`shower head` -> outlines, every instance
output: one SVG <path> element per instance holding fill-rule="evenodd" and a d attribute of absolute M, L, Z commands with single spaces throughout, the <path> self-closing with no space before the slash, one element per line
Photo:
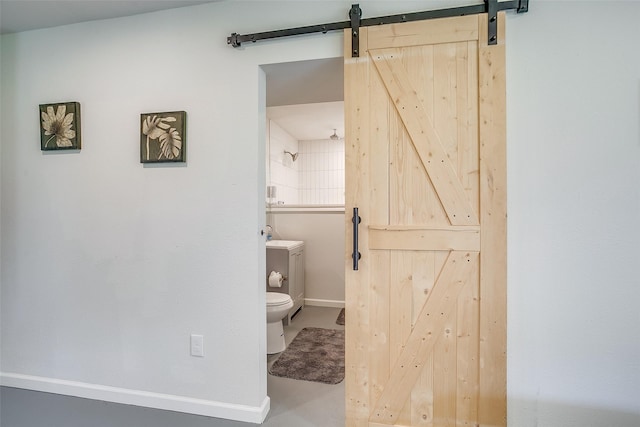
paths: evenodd
<path fill-rule="evenodd" d="M 339 137 L 336 132 L 336 129 L 334 129 L 334 132 L 331 136 L 330 134 L 330 139 L 333 140 L 338 140 L 339 138 Z"/>
<path fill-rule="evenodd" d="M 291 157 L 293 162 L 295 162 L 297 160 L 299 153 L 292 153 L 288 151 L 285 150 L 284 152 L 285 154 L 289 154 Z"/>

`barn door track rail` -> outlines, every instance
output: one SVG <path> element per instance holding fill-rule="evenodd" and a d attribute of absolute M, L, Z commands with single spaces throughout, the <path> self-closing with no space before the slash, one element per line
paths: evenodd
<path fill-rule="evenodd" d="M 352 57 L 359 57 L 359 28 L 363 27 L 406 22 L 488 13 L 488 45 L 496 45 L 498 39 L 497 28 L 497 15 L 499 11 L 514 10 L 518 13 L 524 13 L 528 11 L 529 0 L 512 0 L 508 1 L 484 0 L 483 4 L 464 6 L 387 16 L 362 19 L 362 10 L 358 4 L 353 4 L 349 12 L 349 20 L 338 22 L 256 33 L 243 35 L 233 32 L 227 39 L 227 43 L 234 47 L 239 47 L 245 42 L 255 42 L 262 40 L 316 33 L 325 33 L 350 28 L 352 36 Z"/>

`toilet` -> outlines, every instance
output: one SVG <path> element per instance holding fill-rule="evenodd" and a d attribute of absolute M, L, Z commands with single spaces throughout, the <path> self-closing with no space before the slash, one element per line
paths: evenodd
<path fill-rule="evenodd" d="M 286 346 L 283 328 L 283 320 L 293 306 L 293 302 L 290 296 L 287 294 L 275 292 L 266 292 L 266 299 L 267 305 L 266 309 L 267 325 L 267 353 L 272 354 L 281 352 L 285 350 Z"/>

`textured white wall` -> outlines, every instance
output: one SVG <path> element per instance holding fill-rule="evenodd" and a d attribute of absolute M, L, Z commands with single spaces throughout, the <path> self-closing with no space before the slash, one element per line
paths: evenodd
<path fill-rule="evenodd" d="M 264 227 L 265 145 L 264 77 L 259 64 L 341 56 L 342 42 L 340 33 L 232 49 L 225 42 L 230 32 L 289 26 L 293 23 L 340 20 L 347 9 L 314 2 L 292 9 L 289 2 L 225 2 L 124 18 L 2 36 L 2 212 L 2 383 L 258 422 L 268 404 L 266 384 L 264 273 L 264 239 L 258 232 Z M 187 164 L 143 166 L 139 163 L 139 114 L 143 112 L 187 110 Z M 38 147 L 37 104 L 62 101 L 81 102 L 83 147 L 78 153 L 43 154 Z M 189 334 L 205 335 L 205 358 L 189 356 Z"/>
<path fill-rule="evenodd" d="M 640 2 L 562 2 L 531 2 L 529 14 L 509 17 L 507 50 L 509 263 L 508 381 L 510 425 L 521 427 L 548 426 L 607 426 L 628 427 L 640 425 L 640 284 L 638 269 L 640 262 L 640 58 L 638 54 Z"/>

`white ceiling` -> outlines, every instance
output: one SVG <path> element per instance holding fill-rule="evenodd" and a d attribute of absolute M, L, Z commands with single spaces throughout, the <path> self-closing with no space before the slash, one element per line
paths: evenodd
<path fill-rule="evenodd" d="M 37 29 L 47 28 L 82 22 L 127 16 L 180 7 L 213 2 L 221 0 L 0 0 L 0 34 L 12 33 Z"/>
<path fill-rule="evenodd" d="M 340 137 L 344 136 L 343 91 L 343 58 L 331 58 L 318 60 L 262 65 L 266 75 L 268 115 L 297 140 L 315 140 L 328 138 L 335 128 Z M 218 1 L 223 0 L 0 0 L 0 34 L 12 33 L 59 26 L 89 21 L 121 17 Z"/>

